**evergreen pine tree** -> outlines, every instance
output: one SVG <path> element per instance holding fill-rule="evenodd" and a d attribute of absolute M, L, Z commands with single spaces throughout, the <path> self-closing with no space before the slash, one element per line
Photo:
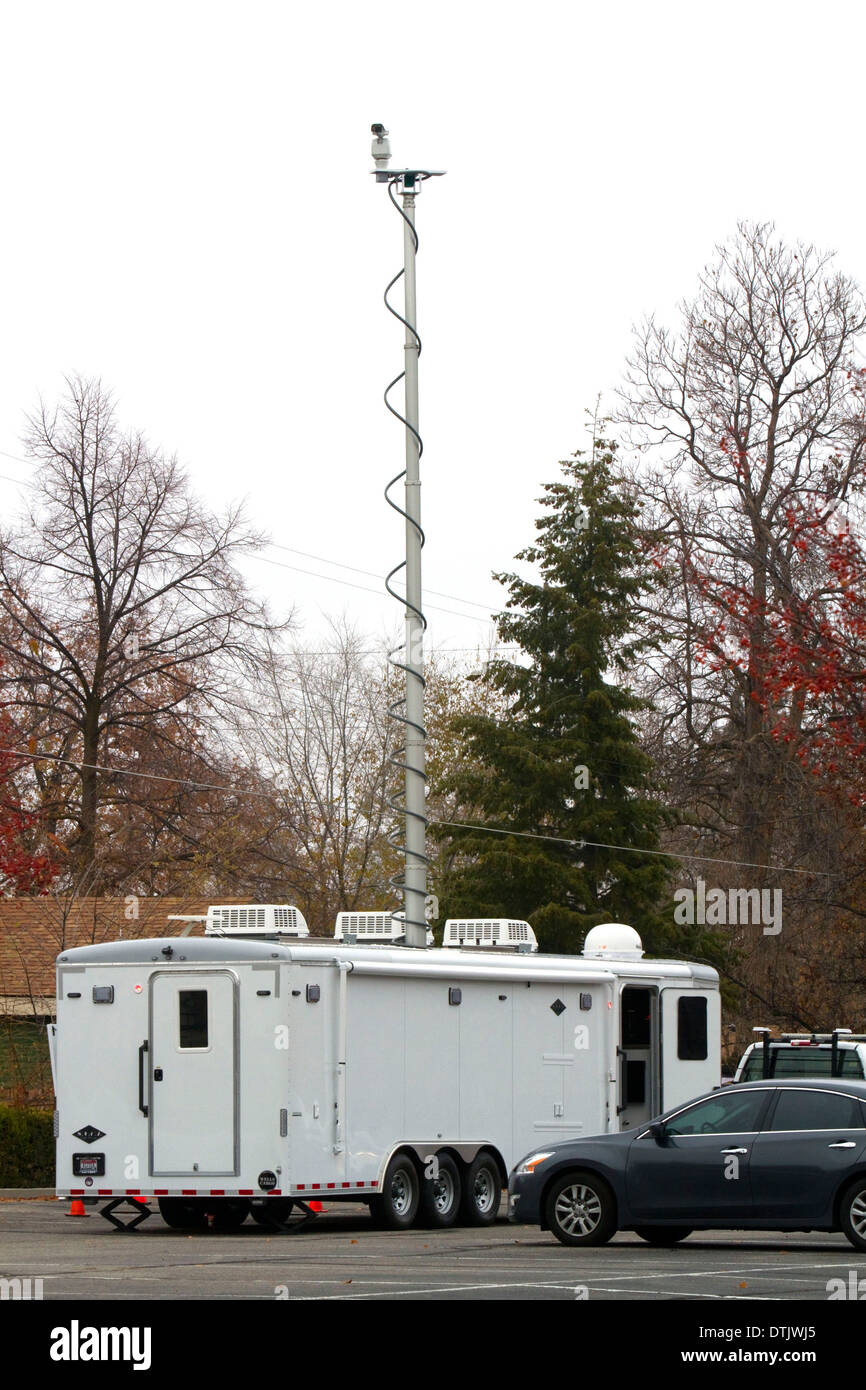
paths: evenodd
<path fill-rule="evenodd" d="M 598 438 L 589 457 L 580 452 L 563 464 L 564 479 L 545 485 L 537 540 L 515 557 L 537 566 L 538 582 L 511 573 L 494 576 L 509 589 L 508 611 L 497 618 L 499 640 L 521 647 L 523 658 L 492 660 L 478 679 L 491 695 L 491 712 L 461 716 L 456 726 L 465 740 L 463 759 L 444 784 L 464 809 L 461 819 L 505 831 L 656 851 L 667 813 L 651 792 L 651 763 L 640 747 L 633 718 L 642 705 L 625 682 L 644 644 L 635 638 L 635 605 L 656 580 L 641 551 L 635 495 L 615 467 L 615 443 Z M 446 916 L 504 916 L 530 919 L 543 949 L 575 952 L 590 927 L 602 921 L 626 921 L 639 931 L 649 952 L 663 951 L 674 939 L 670 886 L 674 862 L 660 856 L 525 837 L 440 827 L 451 868 L 438 886 Z"/>

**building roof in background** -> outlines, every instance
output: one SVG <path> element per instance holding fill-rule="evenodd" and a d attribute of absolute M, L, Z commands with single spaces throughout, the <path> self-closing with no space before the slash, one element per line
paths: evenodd
<path fill-rule="evenodd" d="M 166 920 L 171 916 L 205 916 L 212 899 L 171 897 L 70 898 L 52 895 L 36 898 L 0 899 L 0 1012 L 28 1015 L 54 1011 L 56 957 L 65 949 L 120 939 L 181 935 L 188 923 Z M 248 901 L 221 897 L 219 901 L 229 905 Z M 193 930 L 199 935 L 204 928 L 193 925 Z"/>

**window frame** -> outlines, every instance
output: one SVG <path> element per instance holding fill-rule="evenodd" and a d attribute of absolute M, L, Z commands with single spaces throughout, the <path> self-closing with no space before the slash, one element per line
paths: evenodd
<path fill-rule="evenodd" d="M 677 1000 L 677 1021 L 676 1060 L 685 1062 L 698 1061 L 706 1061 L 709 1057 L 709 1018 L 708 995 L 699 993 L 682 993 Z M 693 1006 L 703 1005 L 702 1016 L 702 1028 L 703 1052 L 698 1055 L 682 1052 L 683 1036 L 685 1031 L 691 1031 L 691 1024 L 684 1028 L 684 1016 L 689 1010 L 683 1006 Z"/>
<path fill-rule="evenodd" d="M 777 1086 L 775 1095 L 771 1108 L 764 1117 L 762 1132 L 768 1134 L 787 1134 L 812 1135 L 824 1133 L 848 1133 L 862 1129 L 866 1140 L 866 1105 L 863 1097 L 853 1093 L 841 1091 L 828 1087 L 801 1085 L 794 1086 Z M 790 1092 L 839 1096 L 860 1109 L 861 1125 L 850 1126 L 827 1126 L 804 1129 L 773 1129 L 773 1122 L 782 1095 Z"/>
<path fill-rule="evenodd" d="M 177 994 L 178 1013 L 177 1018 L 178 1029 L 176 1051 L 183 1054 L 211 1052 L 212 1047 L 210 1036 L 210 1021 L 209 992 L 207 988 L 196 987 L 192 989 L 179 988 Z M 183 1034 L 182 1011 L 182 996 L 186 995 L 205 995 L 205 1036 L 207 1040 L 204 1045 L 194 1046 L 184 1046 L 182 1040 Z"/>
<path fill-rule="evenodd" d="M 746 1130 L 713 1131 L 707 1134 L 679 1134 L 672 1132 L 669 1137 L 679 1139 L 707 1138 L 746 1133 L 758 1133 L 762 1132 L 776 1088 L 769 1082 L 763 1085 L 750 1083 L 749 1090 L 765 1092 L 763 1104 L 757 1115 L 758 1123 L 754 1129 Z M 688 1111 L 713 1099 L 723 1099 L 742 1092 L 740 1087 L 733 1088 L 719 1088 L 711 1094 L 697 1098 L 664 1117 L 660 1122 L 666 1131 L 669 1123 Z M 642 1138 L 651 1131 L 647 1129 L 638 1137 Z"/>

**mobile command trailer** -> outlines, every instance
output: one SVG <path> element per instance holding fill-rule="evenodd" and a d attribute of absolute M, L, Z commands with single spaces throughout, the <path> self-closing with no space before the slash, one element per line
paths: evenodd
<path fill-rule="evenodd" d="M 52 1057 L 55 1074 L 58 1196 L 103 1201 L 106 1216 L 119 1201 L 155 1198 L 171 1226 L 238 1225 L 250 1211 L 263 1224 L 285 1220 L 292 1203 L 318 1198 L 364 1201 L 385 1225 L 494 1221 L 507 1172 L 527 1150 L 573 1137 L 628 1128 L 721 1082 L 718 974 L 702 964 L 644 960 L 637 932 L 616 923 L 592 929 L 580 958 L 528 953 L 533 937 L 527 923 L 447 922 L 443 949 L 363 942 L 368 914 L 341 914 L 337 940 L 298 936 L 261 939 L 262 928 L 216 924 L 217 935 L 124 941 L 66 950 L 57 962 L 57 1020 Z M 502 948 L 510 936 L 522 950 Z"/>

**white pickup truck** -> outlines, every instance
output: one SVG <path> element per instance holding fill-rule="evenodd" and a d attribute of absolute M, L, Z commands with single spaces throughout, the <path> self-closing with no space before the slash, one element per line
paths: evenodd
<path fill-rule="evenodd" d="M 838 1028 L 831 1033 L 782 1034 L 780 1038 L 770 1038 L 770 1029 L 756 1028 L 754 1032 L 759 1036 L 744 1052 L 733 1078 L 734 1082 L 747 1082 L 771 1077 L 777 1079 L 796 1079 L 814 1077 L 843 1077 L 847 1079 L 866 1079 L 866 1034 L 854 1034 L 850 1029 Z"/>

